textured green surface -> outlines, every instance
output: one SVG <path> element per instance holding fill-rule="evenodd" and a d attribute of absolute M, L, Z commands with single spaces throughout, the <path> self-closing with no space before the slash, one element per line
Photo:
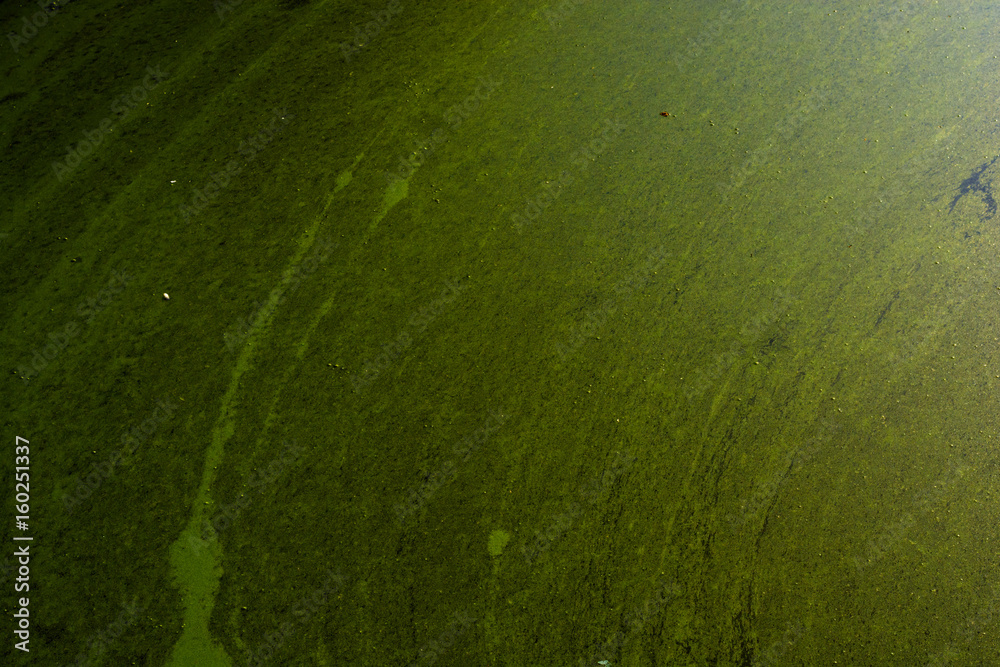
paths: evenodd
<path fill-rule="evenodd" d="M 467 10 L 395 4 L 347 5 L 332 1 L 234 4 L 221 20 L 210 5 L 70 3 L 30 40 L 0 59 L 0 187 L 5 433 L 33 442 L 32 654 L 5 647 L 3 663 L 199 665 L 598 665 L 991 664 L 996 652 L 996 387 L 1000 383 L 997 230 L 985 192 L 959 189 L 997 150 L 997 13 L 963 1 L 838 9 L 814 3 L 714 2 L 695 10 L 659 3 L 516 5 L 487 1 Z M 97 148 L 65 173 L 52 166 L 107 118 L 112 126 Z M 146 78 L 149 66 L 169 73 L 122 119 L 111 105 Z M 5 33 L 38 7 L 2 6 Z M 12 559 L 0 557 L 0 576 L 10 590 Z M 30 368 L 48 345 L 53 358 Z M 994 166 L 978 182 L 991 189 Z"/>

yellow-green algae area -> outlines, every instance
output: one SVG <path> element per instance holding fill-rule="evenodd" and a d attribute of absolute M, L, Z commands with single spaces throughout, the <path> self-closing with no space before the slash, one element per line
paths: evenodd
<path fill-rule="evenodd" d="M 33 442 L 38 483 L 31 662 L 69 664 L 83 652 L 95 664 L 665 664 L 974 664 L 987 661 L 998 598 L 994 552 L 997 350 L 997 224 L 980 192 L 954 199 L 962 182 L 997 154 L 995 17 L 971 2 L 886 9 L 726 1 L 698 11 L 647 3 L 515 7 L 492 1 L 467 9 L 406 6 L 344 60 L 342 46 L 386 4 L 345 8 L 335 2 L 238 4 L 220 19 L 210 5 L 119 8 L 101 2 L 69 4 L 5 63 L 0 122 L 9 169 L 3 170 L 4 346 L 13 355 L 3 389 L 9 427 Z M 51 165 L 109 114 L 109 104 L 159 63 L 169 74 L 61 181 Z M 177 405 L 109 475 L 99 471 L 163 399 Z M 188 220 L 179 212 L 233 159 L 241 168 Z M 73 321 L 79 329 L 41 371 L 24 371 L 34 354 Z M 130 278 L 98 308 L 85 309 L 118 270 Z M 70 504 L 65 498 L 96 473 L 97 488 Z M 21 7 L 1 9 L 7 28 L 18 29 Z M 263 131 L 258 149 L 241 153 L 241 143 Z"/>

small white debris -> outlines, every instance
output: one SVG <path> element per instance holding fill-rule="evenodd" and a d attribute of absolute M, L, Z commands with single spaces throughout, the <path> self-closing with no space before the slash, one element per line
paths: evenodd
<path fill-rule="evenodd" d="M 170 297 L 168 293 L 163 293 L 163 298 L 165 301 L 169 301 L 170 299 Z"/>

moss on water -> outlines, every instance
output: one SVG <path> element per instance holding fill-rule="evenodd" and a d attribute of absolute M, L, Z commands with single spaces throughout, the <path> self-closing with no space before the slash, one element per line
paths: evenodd
<path fill-rule="evenodd" d="M 510 533 L 499 529 L 491 532 L 488 541 L 488 545 L 487 545 L 490 556 L 495 557 L 500 556 L 511 537 Z"/>
<path fill-rule="evenodd" d="M 191 545 L 199 545 L 202 540 L 202 516 L 196 515 L 171 548 L 171 562 L 176 581 L 181 590 L 184 609 L 182 634 L 172 650 L 168 664 L 175 665 L 204 665 L 214 667 L 226 667 L 234 663 L 213 637 L 209 629 L 209 621 L 222 574 L 220 564 L 221 550 L 214 541 L 200 549 Z"/>
<path fill-rule="evenodd" d="M 995 155 L 993 15 L 970 1 L 889 10 L 734 0 L 696 9 L 637 3 L 616 14 L 587 2 L 533 10 L 490 1 L 466 8 L 320 2 L 238 3 L 220 19 L 211 5 L 115 7 L 105 2 L 69 3 L 4 65 L 0 134 L 9 168 L 0 172 L 0 232 L 5 262 L 0 345 L 11 353 L 3 393 L 8 431 L 32 440 L 37 561 L 32 566 L 33 664 L 248 664 L 800 664 L 925 664 L 944 658 L 976 664 L 991 655 L 976 633 L 996 623 L 991 540 L 995 447 L 997 231 L 981 198 L 954 199 L 962 183 Z M 157 65 L 169 74 L 123 117 L 110 109 Z M 114 130 L 66 173 L 52 168 L 108 117 Z M 0 6 L 8 31 L 34 6 Z"/>

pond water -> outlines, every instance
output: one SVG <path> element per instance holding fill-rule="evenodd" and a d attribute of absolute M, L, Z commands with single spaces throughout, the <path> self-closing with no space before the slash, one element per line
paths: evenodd
<path fill-rule="evenodd" d="M 16 356 L 7 392 L 21 436 L 52 442 L 40 544 L 60 545 L 36 605 L 45 664 L 68 663 L 83 650 L 96 664 L 251 665 L 992 665 L 1000 601 L 996 552 L 1000 295 L 996 193 L 1000 147 L 1000 10 L 964 0 L 836 7 L 830 3 L 726 0 L 686 5 L 646 0 L 436 8 L 390 1 L 347 8 L 336 2 L 218 3 L 189 16 L 143 9 L 93 38 L 105 50 L 62 60 L 90 7 L 69 4 L 19 49 L 0 108 L 11 157 L 24 167 L 2 176 L 11 319 L 3 334 Z M 128 114 L 101 115 L 160 58 L 164 69 Z M 141 66 L 108 45 L 115 35 L 143 34 Z M 83 155 L 80 137 L 109 127 L 108 136 Z M 32 84 L 43 65 L 62 83 Z M 98 69 L 126 73 L 78 83 Z"/>

